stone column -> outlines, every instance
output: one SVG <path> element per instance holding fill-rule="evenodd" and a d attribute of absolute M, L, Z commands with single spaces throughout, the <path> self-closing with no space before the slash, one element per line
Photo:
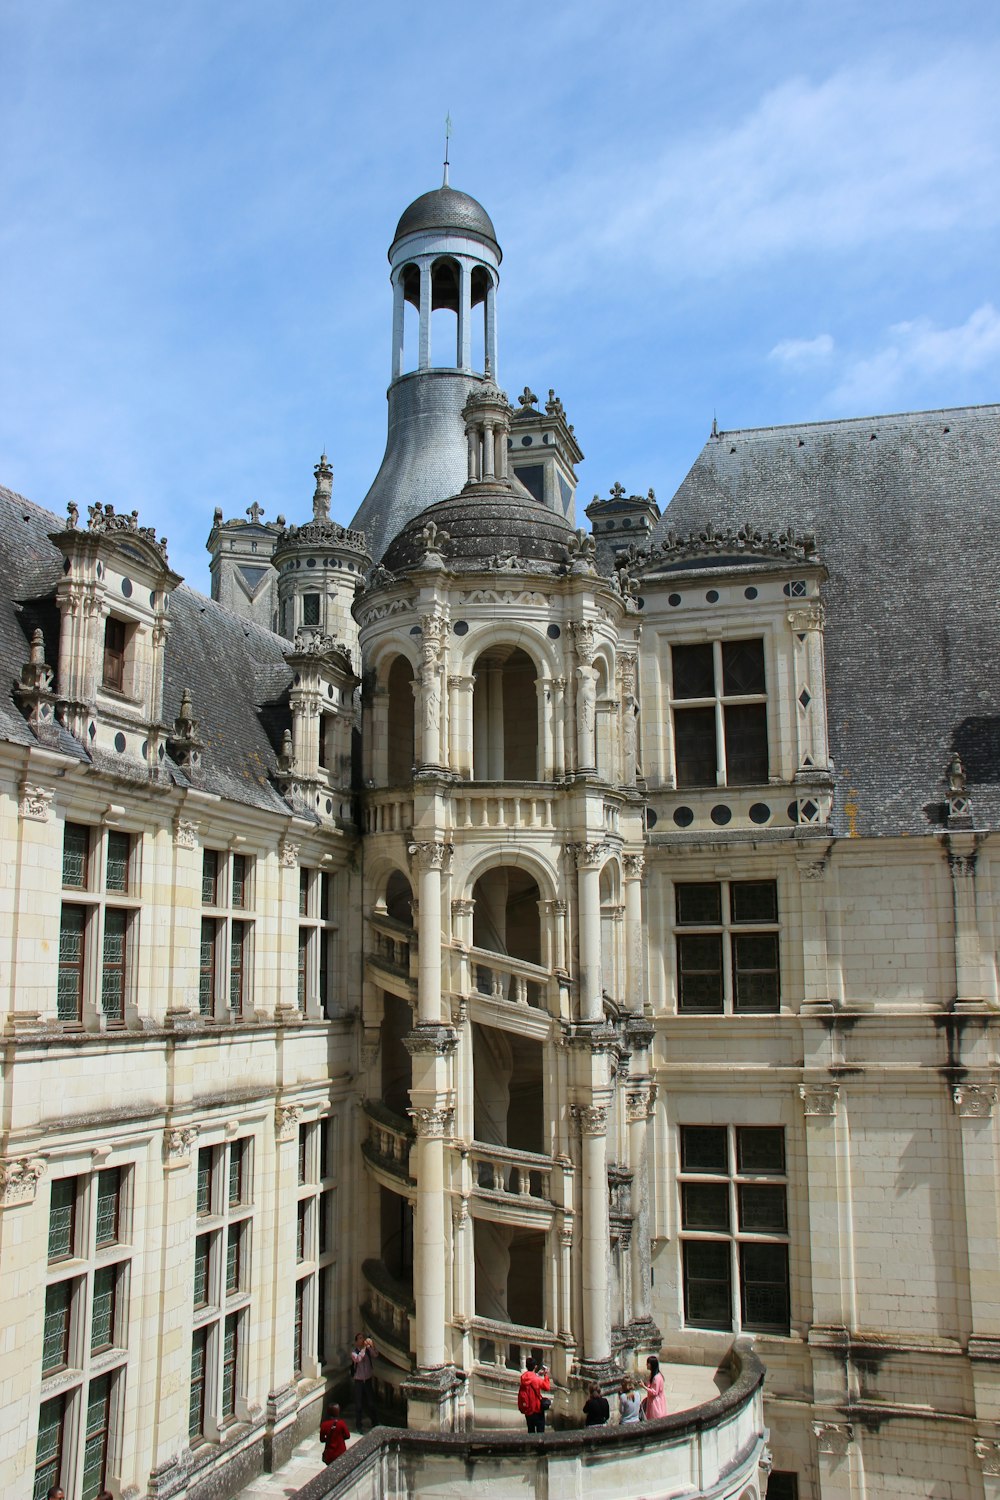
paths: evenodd
<path fill-rule="evenodd" d="M 956 979 L 956 1009 L 983 1009 L 988 993 L 992 999 L 994 988 L 986 979 L 987 958 L 981 944 L 977 905 L 977 890 L 978 836 L 971 831 L 948 833 L 945 841 L 952 886 L 954 922 Z"/>
<path fill-rule="evenodd" d="M 469 779 L 472 773 L 472 713 L 474 676 L 451 674 L 447 679 L 449 694 L 449 767 L 464 778 Z"/>
<path fill-rule="evenodd" d="M 998 1091 L 993 1080 L 980 1082 L 967 1081 L 953 1087 L 952 1093 L 960 1132 L 966 1255 L 969 1271 L 971 1326 L 968 1344 L 974 1395 L 974 1409 L 981 1421 L 996 1422 L 1000 1416 L 995 1368 L 1000 1358 L 1000 1271 L 997 1264 L 996 1232 L 1000 1217 L 1000 1200 L 995 1161 L 995 1115 Z M 986 1486 L 986 1496 L 1000 1496 L 1000 1463 L 992 1473 L 984 1467 L 994 1487 Z M 996 1444 L 994 1457 L 1000 1456 L 1000 1448 Z"/>
<path fill-rule="evenodd" d="M 420 1024 L 440 1024 L 442 1017 L 441 966 L 442 920 L 442 875 L 449 867 L 454 848 L 451 844 L 423 841 L 410 845 L 409 854 L 418 871 L 418 1018 Z"/>
<path fill-rule="evenodd" d="M 416 1177 L 421 1189 L 417 1195 L 414 1224 L 414 1256 L 413 1279 L 417 1326 L 416 1363 L 424 1370 L 442 1366 L 446 1361 L 445 1321 L 446 1311 L 446 1265 L 444 1178 L 444 1139 L 451 1131 L 454 1114 L 454 1102 L 448 1101 L 436 1106 L 410 1109 L 416 1128 Z"/>
<path fill-rule="evenodd" d="M 637 771 L 637 729 L 635 685 L 636 679 L 637 657 L 634 652 L 621 652 L 618 657 L 618 668 L 620 687 L 620 708 L 622 732 L 621 743 L 621 763 L 619 772 L 622 783 L 627 786 L 635 786 Z"/>
<path fill-rule="evenodd" d="M 429 262 L 425 261 L 419 267 L 419 294 L 420 298 L 419 315 L 419 366 L 421 370 L 429 368 L 431 364 L 431 270 Z"/>
<path fill-rule="evenodd" d="M 471 370 L 471 268 L 463 260 L 460 264 L 460 273 L 458 321 L 458 365 L 463 370 Z"/>
<path fill-rule="evenodd" d="M 796 768 L 808 771 L 814 769 L 829 770 L 823 639 L 825 612 L 822 604 L 817 602 L 800 609 L 789 611 L 787 619 L 794 636 L 793 666 L 796 707 Z"/>
<path fill-rule="evenodd" d="M 574 846 L 578 872 L 580 991 L 580 1018 L 584 1021 L 597 1021 L 603 1017 L 601 947 L 600 871 L 606 848 L 603 843 L 579 843 Z"/>
<path fill-rule="evenodd" d="M 649 1139 L 656 1086 L 651 1083 L 642 1083 L 628 1089 L 626 1096 L 626 1117 L 628 1126 L 629 1162 L 632 1173 L 632 1208 L 633 1222 L 630 1248 L 632 1313 L 633 1322 L 651 1323 L 650 1233 L 649 1228 Z"/>
<path fill-rule="evenodd" d="M 592 772 L 596 770 L 596 687 L 597 673 L 593 666 L 595 651 L 595 637 L 593 624 L 589 622 L 578 622 L 571 626 L 579 665 L 576 670 L 576 768 L 578 772 Z"/>
<path fill-rule="evenodd" d="M 854 1470 L 861 1464 L 852 1423 L 818 1420 L 813 1422 L 813 1433 L 816 1440 L 818 1458 L 819 1500 L 863 1500 L 865 1490 L 856 1486 Z"/>
<path fill-rule="evenodd" d="M 583 1359 L 588 1365 L 601 1364 L 610 1359 L 609 1245 L 610 1231 L 607 1167 L 607 1137 L 608 1103 L 603 1101 L 587 1105 L 576 1105 L 571 1108 L 581 1136 L 581 1187 Z"/>
<path fill-rule="evenodd" d="M 377 787 L 386 786 L 388 779 L 389 712 L 389 693 L 387 687 L 377 683 L 372 689 L 371 702 L 372 743 L 369 753 L 370 774 Z"/>
<path fill-rule="evenodd" d="M 403 276 L 401 271 L 393 286 L 392 360 L 392 381 L 397 379 L 403 374 L 405 313 Z"/>
<path fill-rule="evenodd" d="M 442 725 L 444 709 L 443 692 L 445 680 L 445 654 L 446 622 L 440 614 L 433 612 L 421 617 L 422 666 L 420 676 L 420 701 L 422 713 L 422 738 L 420 761 L 423 766 L 440 767 L 443 763 L 443 742 Z"/>
<path fill-rule="evenodd" d="M 645 992 L 643 954 L 642 911 L 642 883 L 644 871 L 644 855 L 637 853 L 627 853 L 623 855 L 625 908 L 625 998 L 629 1009 L 640 1012 L 644 1010 Z"/>
<path fill-rule="evenodd" d="M 553 774 L 557 777 L 563 776 L 567 770 L 566 754 L 565 717 L 566 713 L 565 698 L 565 690 L 566 682 L 564 678 L 552 679 L 552 711 L 554 750 Z"/>
<path fill-rule="evenodd" d="M 494 425 L 492 421 L 485 420 L 483 430 L 482 449 L 483 479 L 487 480 L 495 478 L 495 466 Z"/>
<path fill-rule="evenodd" d="M 491 278 L 487 289 L 485 315 L 485 350 L 489 369 L 494 381 L 498 381 L 499 377 L 497 361 L 497 329 L 496 306 L 496 288 Z"/>
<path fill-rule="evenodd" d="M 848 1146 L 841 1138 L 845 1128 L 840 1109 L 840 1085 L 820 1080 L 799 1085 L 805 1118 L 806 1167 L 810 1210 L 810 1251 L 814 1325 L 826 1330 L 844 1330 L 854 1326 L 853 1260 L 851 1246 L 851 1202 Z"/>

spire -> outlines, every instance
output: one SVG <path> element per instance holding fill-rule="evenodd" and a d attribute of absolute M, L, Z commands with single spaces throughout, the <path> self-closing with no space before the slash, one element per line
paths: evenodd
<path fill-rule="evenodd" d="M 328 519 L 330 508 L 332 490 L 333 474 L 332 467 L 329 463 L 326 453 L 324 451 L 319 462 L 314 468 L 316 483 L 313 499 L 313 509 L 314 519 L 318 521 Z"/>
<path fill-rule="evenodd" d="M 449 187 L 449 172 L 450 140 L 452 129 L 452 124 L 450 111 L 446 114 L 445 129 L 445 154 L 442 187 Z"/>

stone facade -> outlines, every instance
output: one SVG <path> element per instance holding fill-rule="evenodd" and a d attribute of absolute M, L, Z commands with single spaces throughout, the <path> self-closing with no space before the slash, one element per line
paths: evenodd
<path fill-rule="evenodd" d="M 499 245 L 481 206 L 448 188 L 407 210 L 392 246 L 393 354 L 387 458 L 351 529 L 330 520 L 330 461 L 316 464 L 311 519 L 213 523 L 211 601 L 170 571 L 165 541 L 102 505 L 60 520 L 0 490 L 0 655 L 10 687 L 0 699 L 0 1022 L 4 1057 L 0 1151 L 0 1478 L 5 1496 L 27 1500 L 58 1478 L 74 1498 L 230 1494 L 307 1431 L 359 1325 L 377 1341 L 379 1394 L 421 1428 L 518 1427 L 517 1374 L 532 1352 L 552 1368 L 556 1418 L 572 1420 L 591 1381 L 611 1388 L 655 1351 L 672 1371 L 723 1367 L 737 1336 L 750 1336 L 767 1369 L 758 1486 L 780 1500 L 930 1494 L 968 1500 L 1000 1495 L 995 836 L 1000 810 L 991 614 L 971 608 L 994 587 L 993 533 L 963 521 L 997 493 L 1000 409 L 712 437 L 669 507 L 615 489 L 586 508 L 594 530 L 575 529 L 576 437 L 554 392 L 543 408 L 527 386 L 515 413 L 496 382 Z M 915 567 L 912 516 L 921 503 L 964 556 L 945 615 L 930 559 Z M 907 520 L 910 549 L 890 567 L 872 542 L 892 514 Z M 431 351 L 431 310 L 455 312 L 455 344 Z M 418 343 L 410 369 L 403 335 L 407 304 L 416 308 Z M 912 622 L 891 595 L 902 572 Z"/>

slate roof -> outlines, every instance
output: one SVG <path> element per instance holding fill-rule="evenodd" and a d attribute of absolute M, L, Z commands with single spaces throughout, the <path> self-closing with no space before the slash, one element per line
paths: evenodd
<path fill-rule="evenodd" d="M 292 673 L 283 659 L 289 643 L 181 584 L 171 596 L 165 663 L 163 718 L 170 725 L 177 715 L 183 689 L 189 686 L 205 747 L 198 787 L 227 799 L 287 815 L 290 810 L 271 782 L 282 732 L 290 723 L 287 696 Z M 11 491 L 0 486 L 0 737 L 26 746 L 36 742 L 13 694 L 34 628 L 43 628 L 48 662 L 58 671 L 59 616 L 52 597 L 62 570 L 62 556 L 47 535 L 64 527 L 63 520 Z M 65 731 L 60 749 L 89 761 L 86 750 Z M 174 781 L 186 785 L 184 773 L 172 766 Z"/>
<path fill-rule="evenodd" d="M 521 487 L 485 484 L 466 488 L 462 492 L 430 506 L 410 521 L 390 544 L 384 555 L 384 565 L 391 571 L 403 570 L 420 562 L 427 550 L 421 535 L 429 521 L 448 533 L 449 540 L 442 547 L 447 566 L 481 565 L 494 556 L 514 556 L 527 562 L 566 563 L 568 541 L 575 534 L 569 522 Z"/>
<path fill-rule="evenodd" d="M 721 433 L 709 440 L 661 518 L 653 539 L 714 525 L 721 531 L 748 523 L 765 531 L 815 532 L 818 553 L 831 574 L 823 589 L 827 615 L 825 642 L 831 750 L 836 766 L 835 833 L 848 832 L 843 805 L 848 798 L 857 805 L 856 831 L 863 836 L 926 832 L 942 824 L 945 768 L 956 749 L 965 764 L 976 827 L 1000 828 L 1000 612 L 997 608 L 1000 544 L 1000 404 L 976 407 Z"/>
<path fill-rule="evenodd" d="M 405 236 L 420 231 L 437 230 L 446 231 L 451 230 L 488 241 L 500 259 L 500 251 L 493 223 L 483 206 L 470 195 L 446 185 L 421 195 L 408 206 L 399 219 L 393 241 L 393 246 Z"/>

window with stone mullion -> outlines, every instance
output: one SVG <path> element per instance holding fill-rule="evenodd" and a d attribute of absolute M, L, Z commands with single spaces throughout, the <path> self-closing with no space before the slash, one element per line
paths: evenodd
<path fill-rule="evenodd" d="M 675 644 L 671 649 L 672 695 L 676 783 L 678 787 L 766 784 L 769 775 L 764 647 L 763 639 L 743 640 Z"/>
<path fill-rule="evenodd" d="M 64 1393 L 42 1404 L 40 1411 L 38 1434 L 36 1445 L 34 1482 L 31 1500 L 44 1500 L 51 1488 L 60 1482 L 67 1410 L 67 1398 Z"/>

